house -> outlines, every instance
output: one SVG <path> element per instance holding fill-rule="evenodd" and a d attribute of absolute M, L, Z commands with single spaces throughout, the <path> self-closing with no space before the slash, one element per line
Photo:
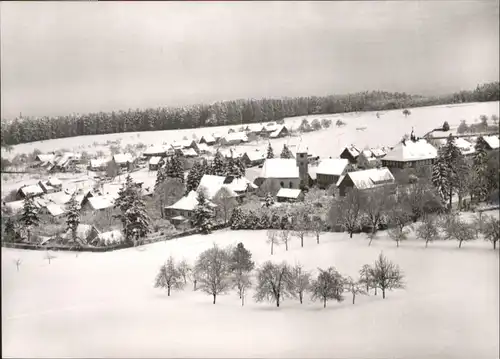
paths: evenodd
<path fill-rule="evenodd" d="M 283 125 L 277 125 L 273 132 L 272 131 L 269 135 L 270 138 L 279 138 L 287 136 L 289 133 L 288 129 Z"/>
<path fill-rule="evenodd" d="M 211 146 L 215 144 L 216 143 L 216 139 L 211 135 L 205 135 L 200 138 L 198 146 L 200 144 L 205 144 L 209 146 Z"/>
<path fill-rule="evenodd" d="M 265 132 L 265 126 L 261 124 L 249 124 L 245 129 L 245 131 L 248 133 L 246 134 L 251 134 L 260 135 L 264 130 Z"/>
<path fill-rule="evenodd" d="M 342 158 L 330 158 L 321 160 L 316 170 L 316 181 L 319 188 L 324 189 L 329 188 L 332 184 L 336 184 L 341 176 L 343 175 L 346 170 L 349 163 L 348 159 Z"/>
<path fill-rule="evenodd" d="M 278 202 L 294 202 L 303 201 L 304 199 L 304 193 L 299 189 L 281 188 L 278 192 L 276 196 Z"/>
<path fill-rule="evenodd" d="M 299 168 L 295 159 L 288 159 L 275 158 L 271 159 L 266 159 L 258 177 L 254 180 L 254 184 L 260 187 L 267 183 L 269 186 L 279 188 L 294 188 L 296 189 L 300 187 L 300 183 Z"/>
<path fill-rule="evenodd" d="M 361 151 L 353 145 L 351 144 L 350 146 L 346 146 L 341 153 L 339 157 L 343 159 L 347 159 L 351 164 L 355 164 L 357 161 L 358 156 L 360 155 Z"/>
<path fill-rule="evenodd" d="M 498 150 L 500 147 L 500 140 L 498 135 L 494 136 L 484 136 L 483 138 L 488 146 L 487 149 L 488 150 Z"/>
<path fill-rule="evenodd" d="M 148 163 L 149 169 L 150 171 L 157 170 L 164 164 L 164 161 L 162 157 L 158 156 L 152 156 L 154 157 L 150 157 L 150 159 Z"/>
<path fill-rule="evenodd" d="M 236 145 L 243 143 L 248 142 L 248 138 L 244 132 L 233 132 L 235 133 L 230 133 L 221 138 L 220 143 L 225 146 Z"/>
<path fill-rule="evenodd" d="M 96 171 L 105 171 L 108 163 L 110 160 L 111 159 L 103 158 L 99 158 L 95 159 L 91 159 L 90 161 L 89 170 Z"/>
<path fill-rule="evenodd" d="M 71 199 L 72 195 L 63 191 L 57 191 L 59 192 L 55 192 L 47 194 L 44 197 L 48 202 L 56 204 L 60 206 L 66 206 L 66 204 L 68 204 Z"/>
<path fill-rule="evenodd" d="M 150 158 L 151 157 L 166 157 L 168 148 L 167 147 L 162 145 L 163 146 L 151 146 L 146 149 L 143 153 L 143 156 L 146 157 Z"/>
<path fill-rule="evenodd" d="M 243 154 L 242 159 L 243 163 L 247 166 L 245 167 L 250 167 L 257 166 L 263 164 L 266 159 L 266 153 L 257 149 L 253 151 L 248 151 Z"/>
<path fill-rule="evenodd" d="M 45 194 L 53 193 L 56 192 L 56 189 L 48 184 L 48 181 L 39 181 L 38 184 Z"/>
<path fill-rule="evenodd" d="M 177 149 L 176 151 L 178 155 L 183 157 L 190 158 L 197 157 L 198 155 L 198 154 L 195 149 L 191 148 L 180 148 L 182 149 Z"/>
<path fill-rule="evenodd" d="M 65 213 L 65 209 L 61 206 L 57 204 L 53 203 L 48 203 L 44 208 L 45 211 L 43 211 L 47 214 L 51 215 L 53 217 L 57 217 L 61 216 Z"/>
<path fill-rule="evenodd" d="M 89 243 L 95 246 L 108 246 L 117 244 L 122 243 L 124 242 L 125 238 L 123 234 L 120 230 L 114 230 L 106 232 L 100 233 Z"/>
<path fill-rule="evenodd" d="M 422 166 L 431 166 L 437 156 L 437 149 L 424 139 L 416 139 L 414 140 L 404 140 L 400 142 L 382 158 L 382 166 L 389 168 L 394 172 L 409 167 L 416 168 Z"/>
<path fill-rule="evenodd" d="M 113 207 L 113 198 L 109 196 L 104 196 L 100 195 L 102 196 L 97 196 L 87 197 L 83 200 L 81 205 L 81 209 L 83 212 L 88 211 L 102 211 Z"/>
<path fill-rule="evenodd" d="M 113 155 L 112 159 L 115 164 L 121 169 L 128 169 L 130 165 L 134 162 L 133 156 L 129 153 L 125 153 L 127 154 L 117 154 Z"/>
<path fill-rule="evenodd" d="M 17 193 L 17 199 L 21 199 L 39 196 L 43 195 L 44 193 L 43 189 L 41 188 L 39 184 L 33 184 L 35 185 L 30 185 L 24 186 L 19 189 Z"/>
<path fill-rule="evenodd" d="M 56 157 L 54 153 L 50 153 L 52 154 L 40 154 L 36 155 L 35 160 L 35 162 L 42 163 L 54 162 Z"/>
<path fill-rule="evenodd" d="M 75 165 L 81 161 L 81 154 L 70 152 L 66 152 L 58 156 L 52 161 L 50 166 L 48 166 L 48 172 L 66 172 L 75 168 Z"/>
<path fill-rule="evenodd" d="M 190 226 L 190 222 L 193 216 L 193 212 L 198 204 L 198 193 L 193 190 L 174 204 L 165 208 L 165 214 L 169 219 L 173 225 L 177 226 Z M 208 202 L 211 207 L 217 207 L 210 202 Z"/>
<path fill-rule="evenodd" d="M 460 150 L 464 156 L 469 157 L 475 154 L 475 149 L 474 144 L 470 142 L 463 138 L 456 138 L 455 140 L 455 144 Z"/>
<path fill-rule="evenodd" d="M 225 176 L 205 175 L 201 179 L 197 189 L 197 191 L 204 190 L 205 194 L 208 199 L 213 199 L 218 192 L 225 184 L 227 178 Z M 228 187 L 228 189 L 234 197 L 237 197 L 238 195 Z"/>
<path fill-rule="evenodd" d="M 258 188 L 258 187 L 246 178 L 245 177 L 235 178 L 228 176 L 224 182 L 224 183 L 223 187 L 227 187 L 230 191 L 235 193 L 236 195 L 240 197 L 244 195 L 249 192 L 252 192 Z"/>
<path fill-rule="evenodd" d="M 15 201 L 7 202 L 2 201 L 2 211 L 1 209 L 2 216 L 9 217 L 13 217 L 19 215 L 23 212 L 24 206 L 24 200 L 19 200 Z"/>
<path fill-rule="evenodd" d="M 196 152 L 198 152 L 198 147 L 196 141 L 192 139 L 193 140 L 185 139 L 187 140 L 175 141 L 171 144 L 172 149 L 176 150 L 183 149 L 187 149 L 191 148 L 192 149 Z"/>
<path fill-rule="evenodd" d="M 395 179 L 390 170 L 385 167 L 380 168 L 370 169 L 361 171 L 349 172 L 339 178 L 337 184 L 340 196 L 345 196 L 349 188 L 355 188 L 361 190 L 371 189 L 383 186 L 395 184 Z"/>
<path fill-rule="evenodd" d="M 209 146 L 205 143 L 198 143 L 198 148 L 199 154 L 208 154 L 212 153 L 212 151 Z"/>

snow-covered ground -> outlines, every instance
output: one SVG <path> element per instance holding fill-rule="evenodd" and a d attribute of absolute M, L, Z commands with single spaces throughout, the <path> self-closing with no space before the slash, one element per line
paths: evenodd
<path fill-rule="evenodd" d="M 316 118 L 320 119 L 327 118 L 333 121 L 331 128 L 302 135 L 302 142 L 312 154 L 324 157 L 337 157 L 344 145 L 355 144 L 361 147 L 368 146 L 392 146 L 414 127 L 416 135 L 421 136 L 432 129 L 442 125 L 443 121 L 448 121 L 451 126 L 459 124 L 461 120 L 466 120 L 469 124 L 479 119 L 479 115 L 485 115 L 489 117 L 493 114 L 500 115 L 499 102 L 485 102 L 454 105 L 443 105 L 430 107 L 412 108 L 411 115 L 405 118 L 401 110 L 379 111 L 380 118 L 376 118 L 376 112 L 365 112 L 325 115 L 315 115 L 294 117 L 285 119 L 285 123 L 293 128 L 297 128 L 304 117 L 311 121 Z M 185 136 L 190 140 L 194 134 L 199 138 L 204 135 L 216 132 L 225 135 L 230 127 L 236 129 L 241 126 L 226 126 L 178 130 L 122 133 L 73 137 L 22 144 L 14 146 L 12 152 L 6 153 L 2 148 L 2 157 L 9 158 L 21 153 L 31 153 L 35 148 L 45 153 L 65 149 L 69 151 L 95 153 L 100 150 L 109 153 L 109 147 L 104 143 L 121 139 L 121 146 L 124 147 L 128 144 L 160 145 L 164 142 L 171 143 L 175 140 L 181 140 Z M 298 138 L 283 138 L 270 140 L 276 151 L 281 150 L 283 144 L 289 142 L 296 143 Z M 267 146 L 268 140 L 262 140 L 257 143 L 252 143 L 241 148 L 259 148 L 263 149 Z M 337 128 L 334 123 L 339 119 L 346 123 L 345 127 Z"/>
<path fill-rule="evenodd" d="M 139 248 L 106 253 L 61 253 L 49 265 L 43 252 L 2 249 L 2 348 L 4 357 L 250 357 L 432 358 L 496 358 L 499 351 L 499 251 L 483 240 L 466 243 L 459 250 L 455 241 L 431 243 L 426 250 L 422 242 L 410 238 L 397 249 L 395 244 L 382 236 L 369 247 L 365 235 L 356 235 L 350 240 L 346 234 L 325 234 L 317 245 L 314 238 L 307 238 L 304 249 L 296 239 L 287 252 L 280 246 L 271 257 L 265 231 L 236 231 L 224 230 L 208 236 L 198 235 L 150 245 Z M 244 308 L 234 292 L 218 297 L 216 306 L 211 303 L 211 297 L 199 292 L 193 292 L 191 283 L 182 291 L 174 291 L 171 297 L 152 286 L 158 268 L 170 254 L 179 259 L 184 258 L 192 262 L 200 252 L 216 243 L 222 246 L 241 242 L 251 251 L 257 264 L 269 259 L 293 264 L 298 260 L 313 272 L 318 267 L 334 266 L 345 275 L 355 276 L 362 265 L 372 263 L 381 251 L 400 266 L 406 275 L 407 289 L 390 292 L 384 301 L 381 296 L 358 297 L 353 306 L 348 295 L 343 303 L 329 303 L 326 309 L 308 299 L 301 306 L 297 300 L 286 299 L 278 309 L 271 303 L 254 303 L 249 292 Z M 15 262 L 19 257 L 23 261 L 17 273 Z"/>

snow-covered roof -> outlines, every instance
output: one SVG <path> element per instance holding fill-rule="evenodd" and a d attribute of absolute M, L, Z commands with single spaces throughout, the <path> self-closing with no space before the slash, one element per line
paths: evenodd
<path fill-rule="evenodd" d="M 308 174 L 313 181 L 317 179 L 317 171 L 318 167 L 317 166 L 315 167 L 308 167 Z"/>
<path fill-rule="evenodd" d="M 65 211 L 61 206 L 54 203 L 50 203 L 46 205 L 47 210 L 51 215 L 55 217 L 56 216 L 62 215 Z"/>
<path fill-rule="evenodd" d="M 188 219 L 181 215 L 178 216 L 172 217 L 171 220 L 181 221 L 185 221 Z"/>
<path fill-rule="evenodd" d="M 246 128 L 247 131 L 252 132 L 261 132 L 266 127 L 261 124 L 249 124 Z"/>
<path fill-rule="evenodd" d="M 205 143 L 200 143 L 196 146 L 198 146 L 198 150 L 201 152 L 209 152 L 211 151 L 209 146 Z"/>
<path fill-rule="evenodd" d="M 218 139 L 222 137 L 222 135 L 220 133 L 216 132 L 212 134 L 212 135 L 214 139 Z"/>
<path fill-rule="evenodd" d="M 245 192 L 248 186 L 253 189 L 259 188 L 251 182 L 246 178 L 245 177 L 241 177 L 239 178 L 234 178 L 231 183 L 229 183 L 222 186 L 227 188 L 231 191 L 236 193 L 239 192 Z"/>
<path fill-rule="evenodd" d="M 349 162 L 347 159 L 335 158 L 331 159 L 324 159 L 320 162 L 316 171 L 317 174 L 332 175 L 339 176 L 343 173 Z"/>
<path fill-rule="evenodd" d="M 205 135 L 204 135 L 200 138 L 200 142 L 202 138 L 203 140 L 204 138 L 205 142 L 210 143 L 214 143 L 215 141 L 215 140 L 214 136 L 213 136 L 209 134 Z"/>
<path fill-rule="evenodd" d="M 32 200 L 34 200 L 34 205 L 39 209 L 45 207 L 48 203 L 49 202 L 45 199 L 38 197 L 36 197 Z"/>
<path fill-rule="evenodd" d="M 279 197 L 284 198 L 297 199 L 301 193 L 302 191 L 299 189 L 281 188 L 278 192 L 276 196 Z"/>
<path fill-rule="evenodd" d="M 278 137 L 281 132 L 285 127 L 285 125 L 278 125 L 272 129 L 274 129 L 274 131 L 269 135 L 271 139 L 272 138 Z"/>
<path fill-rule="evenodd" d="M 498 136 L 484 136 L 483 138 L 488 145 L 493 149 L 497 149 L 500 148 L 500 140 Z"/>
<path fill-rule="evenodd" d="M 206 175 L 205 173 L 201 179 L 199 184 L 198 189 L 203 188 L 205 189 L 207 197 L 211 200 L 220 189 L 223 185 L 226 178 L 225 176 Z"/>
<path fill-rule="evenodd" d="M 71 199 L 71 195 L 65 192 L 61 191 L 57 192 L 51 193 L 45 195 L 44 198 L 51 202 L 56 204 L 59 205 L 63 205 L 67 204 L 70 200 Z"/>
<path fill-rule="evenodd" d="M 23 212 L 22 211 L 24 207 L 24 200 L 17 200 L 19 201 L 15 201 L 2 203 L 2 210 L 4 211 L 8 211 L 15 215 L 21 212 Z"/>
<path fill-rule="evenodd" d="M 172 205 L 167 207 L 167 208 L 171 209 L 182 210 L 186 210 L 191 211 L 195 209 L 198 204 L 198 200 L 197 199 L 198 193 L 194 191 L 190 191 L 187 195 L 183 197 L 178 201 Z"/>
<path fill-rule="evenodd" d="M 95 159 L 91 159 L 90 162 L 90 167 L 92 168 L 96 168 L 105 167 L 109 161 L 109 159 L 105 158 L 99 158 Z"/>
<path fill-rule="evenodd" d="M 55 155 L 53 154 L 38 154 L 36 158 L 40 161 L 43 162 L 50 162 L 54 161 L 55 157 Z"/>
<path fill-rule="evenodd" d="M 183 156 L 188 157 L 196 157 L 198 155 L 196 151 L 192 148 L 182 148 L 181 151 Z"/>
<path fill-rule="evenodd" d="M 375 188 L 375 187 L 394 182 L 395 180 L 392 174 L 388 168 L 384 167 L 380 168 L 370 169 L 367 170 L 350 172 L 340 178 L 337 184 L 338 186 L 345 177 L 349 176 L 356 188 L 360 189 L 364 189 Z"/>
<path fill-rule="evenodd" d="M 76 233 L 76 237 L 81 240 L 83 239 L 87 239 L 89 236 L 92 230 L 94 229 L 98 232 L 99 232 L 95 227 L 89 224 L 80 224 L 77 226 Z M 61 236 L 64 238 L 71 238 L 72 234 L 72 233 L 71 229 L 69 229 Z"/>
<path fill-rule="evenodd" d="M 296 164 L 296 159 L 288 159 L 274 158 L 272 159 L 266 159 L 262 168 L 260 176 L 262 178 L 299 178 L 299 170 Z"/>
<path fill-rule="evenodd" d="M 165 153 L 167 152 L 167 149 L 165 145 L 159 145 L 155 146 L 151 146 L 146 149 L 143 153 L 143 154 L 148 155 L 152 155 L 156 154 Z"/>
<path fill-rule="evenodd" d="M 351 156 L 355 157 L 359 156 L 360 152 L 360 150 L 353 145 L 349 145 L 351 146 L 346 146 L 342 151 L 342 152 L 346 150 L 351 154 Z"/>
<path fill-rule="evenodd" d="M 43 194 L 44 192 L 42 188 L 37 184 L 33 185 L 31 185 L 25 186 L 20 188 L 21 192 L 26 196 Z"/>
<path fill-rule="evenodd" d="M 124 164 L 128 162 L 133 162 L 133 157 L 130 153 L 127 153 L 123 154 L 115 154 L 113 157 L 114 161 L 118 164 Z"/>
<path fill-rule="evenodd" d="M 94 210 L 99 210 L 109 208 L 113 206 L 113 201 L 111 197 L 107 196 L 94 196 L 96 197 L 91 197 L 87 198 L 88 201 L 91 206 Z"/>
<path fill-rule="evenodd" d="M 371 153 L 377 158 L 380 158 L 385 156 L 386 154 L 385 150 L 382 148 L 370 148 Z"/>
<path fill-rule="evenodd" d="M 118 194 L 123 185 L 122 183 L 104 183 L 102 186 L 102 191 L 101 191 L 103 195 L 108 197 L 114 199 L 118 198 Z"/>
<path fill-rule="evenodd" d="M 61 186 L 62 184 L 62 180 L 61 182 L 58 178 L 54 177 L 49 177 L 49 178 L 47 182 L 49 185 L 54 186 Z"/>
<path fill-rule="evenodd" d="M 122 232 L 119 230 L 111 230 L 113 231 L 109 231 L 98 234 L 97 238 L 101 244 L 108 245 L 113 244 L 120 243 L 124 240 L 124 236 Z"/>
<path fill-rule="evenodd" d="M 224 136 L 224 140 L 228 142 L 233 142 L 238 141 L 247 142 L 248 140 L 248 138 L 244 132 L 233 132 L 235 133 L 230 133 Z"/>
<path fill-rule="evenodd" d="M 154 156 L 150 158 L 149 163 L 151 165 L 158 165 L 159 163 L 162 159 L 162 157 L 158 156 Z"/>
<path fill-rule="evenodd" d="M 399 142 L 391 151 L 390 150 L 384 158 L 384 160 L 405 162 L 410 161 L 433 159 L 437 157 L 437 149 L 424 139 L 419 139 L 421 140 L 415 141 L 407 140 L 403 142 Z"/>
<path fill-rule="evenodd" d="M 465 138 L 457 137 L 459 138 L 455 138 L 455 145 L 461 150 L 462 154 L 466 155 L 474 153 L 475 151 L 474 145 L 470 142 L 464 139 Z"/>
<path fill-rule="evenodd" d="M 261 160 L 266 158 L 266 153 L 262 151 L 257 149 L 258 150 L 248 151 L 245 152 L 250 161 L 256 161 Z"/>

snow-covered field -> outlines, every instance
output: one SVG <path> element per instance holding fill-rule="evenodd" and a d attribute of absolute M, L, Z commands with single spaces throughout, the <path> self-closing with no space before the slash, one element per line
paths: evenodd
<path fill-rule="evenodd" d="M 414 127 L 416 135 L 421 136 L 435 127 L 441 126 L 444 121 L 448 121 L 451 126 L 459 124 L 462 119 L 471 124 L 483 114 L 489 117 L 493 114 L 500 115 L 499 102 L 485 102 L 453 105 L 443 105 L 430 107 L 412 108 L 411 115 L 405 118 L 401 110 L 379 111 L 380 118 L 376 118 L 376 112 L 363 112 L 328 115 L 314 115 L 289 118 L 285 119 L 285 123 L 293 128 L 297 128 L 304 117 L 310 120 L 316 118 L 320 119 L 327 118 L 333 121 L 331 128 L 302 135 L 302 143 L 315 155 L 323 157 L 337 157 L 344 145 L 355 144 L 361 147 L 368 146 L 392 146 Z M 95 153 L 100 150 L 109 152 L 106 142 L 121 139 L 121 146 L 124 147 L 128 144 L 160 145 L 164 142 L 170 143 L 176 140 L 180 140 L 185 136 L 190 139 L 194 134 L 199 138 L 204 135 L 216 132 L 226 134 L 229 127 L 237 129 L 241 126 L 227 126 L 178 130 L 122 133 L 73 137 L 22 144 L 14 146 L 12 152 L 6 153 L 2 148 L 2 157 L 9 158 L 21 153 L 31 153 L 34 149 L 38 149 L 44 153 L 62 149 L 78 152 L 85 151 L 89 153 Z M 294 143 L 299 139 L 282 138 L 271 141 L 275 148 L 281 150 L 283 144 L 290 141 Z M 242 150 L 246 147 L 255 148 L 266 148 L 268 140 L 262 140 L 257 143 L 252 143 L 246 146 L 240 146 Z M 345 127 L 337 128 L 334 123 L 339 119 L 346 123 Z"/>
<path fill-rule="evenodd" d="M 308 238 L 303 249 L 296 239 L 287 253 L 279 246 L 271 258 L 264 231 L 237 231 L 224 230 L 208 236 L 199 235 L 110 253 L 81 253 L 77 258 L 74 253 L 58 253 L 49 265 L 43 252 L 2 249 L 2 349 L 4 357 L 278 357 L 407 358 L 499 358 L 499 252 L 482 240 L 466 243 L 459 250 L 455 241 L 431 243 L 426 250 L 422 242 L 412 239 L 397 248 L 394 242 L 381 238 L 368 247 L 365 236 L 356 234 L 352 240 L 343 234 L 325 234 L 317 245 L 314 238 Z M 218 297 L 216 306 L 211 303 L 211 297 L 199 292 L 193 292 L 190 284 L 182 291 L 174 291 L 171 297 L 153 287 L 153 281 L 158 268 L 170 254 L 193 262 L 199 253 L 214 243 L 224 246 L 240 242 L 251 250 L 257 264 L 269 259 L 275 261 L 300 262 L 313 271 L 318 267 L 335 266 L 342 274 L 354 276 L 363 264 L 372 263 L 381 251 L 390 259 L 399 264 L 406 275 L 407 289 L 389 293 L 384 301 L 381 296 L 358 297 L 355 306 L 351 304 L 349 295 L 343 303 L 330 302 L 325 310 L 321 304 L 306 300 L 302 306 L 296 300 L 286 299 L 278 309 L 271 303 L 254 303 L 249 292 L 244 308 L 234 292 Z M 14 262 L 18 258 L 23 260 L 18 273 Z"/>

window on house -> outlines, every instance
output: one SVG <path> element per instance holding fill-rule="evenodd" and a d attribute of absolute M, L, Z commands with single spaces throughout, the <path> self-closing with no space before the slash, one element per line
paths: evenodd
<path fill-rule="evenodd" d="M 293 183 L 291 180 L 289 183 L 289 188 L 292 188 L 293 187 Z"/>
<path fill-rule="evenodd" d="M 280 183 L 281 187 L 284 187 L 284 183 L 282 180 Z"/>

